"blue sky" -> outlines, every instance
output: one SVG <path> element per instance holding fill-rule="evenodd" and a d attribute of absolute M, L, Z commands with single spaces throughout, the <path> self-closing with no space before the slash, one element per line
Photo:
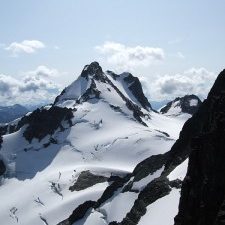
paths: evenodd
<path fill-rule="evenodd" d="M 205 97 L 217 74 L 224 68 L 225 48 L 225 31 L 224 27 L 225 17 L 224 11 L 225 7 L 225 1 L 219 0 L 214 1 L 204 0 L 195 1 L 177 0 L 166 1 L 136 0 L 73 0 L 57 1 L 53 0 L 43 1 L 20 0 L 20 1 L 7 0 L 1 1 L 0 16 L 0 103 L 9 104 L 14 102 L 39 101 L 43 98 L 52 99 L 57 91 L 74 80 L 80 73 L 84 65 L 94 61 L 99 61 L 104 70 L 110 69 L 119 72 L 126 70 L 130 71 L 142 80 L 146 93 L 150 99 L 155 100 L 170 98 L 187 93 L 193 93 Z M 25 98 L 29 92 L 30 99 Z M 25 93 L 22 101 L 20 97 Z M 32 99 L 35 93 L 36 99 Z"/>

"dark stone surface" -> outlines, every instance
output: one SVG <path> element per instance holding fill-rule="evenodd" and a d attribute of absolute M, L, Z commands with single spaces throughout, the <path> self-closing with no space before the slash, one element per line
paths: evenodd
<path fill-rule="evenodd" d="M 160 155 L 155 155 L 151 156 L 148 158 L 139 163 L 135 168 L 132 174 L 134 177 L 134 182 L 136 182 L 155 172 L 161 168 L 165 163 L 167 158 L 167 154 L 158 154 Z"/>
<path fill-rule="evenodd" d="M 218 212 L 216 220 L 214 225 L 224 225 L 225 223 L 225 198 Z"/>
<path fill-rule="evenodd" d="M 0 135 L 5 135 L 7 132 L 8 126 L 7 125 L 3 125 L 1 126 L 0 127 Z"/>
<path fill-rule="evenodd" d="M 225 137 L 225 70 L 220 73 L 217 79 L 207 98 L 197 112 L 198 122 L 198 129 L 194 124 L 196 122 L 196 114 L 187 122 L 192 125 L 188 133 L 192 133 L 191 138 L 188 138 L 187 145 L 189 146 L 190 150 L 189 164 L 187 174 L 183 182 L 178 214 L 175 218 L 175 225 L 215 225 L 224 224 L 224 220 L 220 218 L 223 217 L 223 208 L 225 192 Z"/>
<path fill-rule="evenodd" d="M 88 76 L 93 76 L 96 80 L 100 80 L 104 82 L 105 75 L 104 77 L 103 72 L 103 71 L 101 67 L 98 62 L 93 62 L 89 65 L 86 65 L 83 70 L 81 74 L 81 76 L 86 78 L 87 80 L 88 78 Z"/>
<path fill-rule="evenodd" d="M 172 101 L 168 102 L 166 106 L 161 109 L 160 112 L 163 114 L 168 112 L 171 107 L 173 103 L 179 101 L 178 107 L 179 106 L 180 106 L 183 113 L 187 113 L 192 115 L 197 111 L 201 104 L 202 103 L 200 99 L 195 95 L 186 95 L 183 97 L 179 97 Z M 195 106 L 190 106 L 190 100 L 197 100 L 198 102 L 199 103 Z"/>
<path fill-rule="evenodd" d="M 6 171 L 6 167 L 3 161 L 1 159 L 0 162 L 0 176 L 4 174 Z"/>
<path fill-rule="evenodd" d="M 127 85 L 128 89 L 130 90 L 133 95 L 141 105 L 141 106 L 147 110 L 152 109 L 151 105 L 148 100 L 145 96 L 143 92 L 142 86 L 140 80 L 138 79 L 139 78 L 134 76 L 130 73 L 128 73 L 128 76 L 124 77 L 123 80 Z M 115 80 L 116 80 L 122 77 L 121 76 L 111 71 L 107 71 L 108 74 Z"/>
<path fill-rule="evenodd" d="M 57 106 L 53 106 L 48 110 L 43 108 L 39 109 L 39 108 L 32 112 L 32 113 L 21 118 L 18 124 L 12 124 L 1 126 L 0 127 L 0 145 L 2 142 L 2 135 L 9 134 L 17 131 L 25 125 L 28 125 L 23 134 L 26 139 L 30 142 L 31 142 L 33 138 L 35 138 L 39 139 L 39 141 L 47 135 L 52 135 L 56 129 L 61 128 L 59 129 L 63 130 L 61 123 L 63 120 L 68 122 L 71 126 L 71 120 L 73 116 L 73 113 L 71 109 L 58 107 Z M 51 139 L 50 138 L 50 143 L 56 144 L 55 140 Z"/>
<path fill-rule="evenodd" d="M 145 96 L 143 92 L 142 86 L 140 80 L 136 77 L 129 73 L 128 74 L 127 76 L 123 78 L 123 80 L 127 85 L 128 88 L 136 99 L 140 104 L 142 107 L 148 111 L 151 110 L 153 110 L 151 106 L 151 105 L 148 100 Z M 107 71 L 108 74 L 115 80 L 120 79 L 121 77 L 120 75 L 116 74 L 115 73 L 111 71 Z"/>
<path fill-rule="evenodd" d="M 109 179 L 106 177 L 93 174 L 89 171 L 82 171 L 77 180 L 72 186 L 70 186 L 69 190 L 72 191 L 78 191 L 83 190 L 92 186 L 98 183 L 102 183 L 107 181 Z"/>
<path fill-rule="evenodd" d="M 182 181 L 178 179 L 175 180 L 171 181 L 170 180 L 169 184 L 171 188 L 175 188 L 180 189 L 182 186 Z"/>
<path fill-rule="evenodd" d="M 20 120 L 16 129 L 17 130 L 19 129 L 26 124 L 28 125 L 23 134 L 26 139 L 30 142 L 31 142 L 33 138 L 37 138 L 39 141 L 47 135 L 52 135 L 56 129 L 60 127 L 62 121 L 64 120 L 70 122 L 70 120 L 73 116 L 72 110 L 67 108 L 63 108 L 55 106 L 53 106 L 49 109 L 38 109 L 33 112 L 29 115 L 24 117 Z"/>
<path fill-rule="evenodd" d="M 146 126 L 148 125 L 141 119 L 146 115 L 142 112 L 140 107 L 132 102 L 132 101 L 125 97 L 121 91 L 114 85 L 108 77 L 106 77 L 107 83 L 109 83 L 115 90 L 120 96 L 122 98 L 126 105 L 128 109 L 132 111 L 133 113 L 134 118 L 143 125 Z"/>
<path fill-rule="evenodd" d="M 141 106 L 147 110 L 152 109 L 151 105 L 148 100 L 145 96 L 143 92 L 142 86 L 139 79 L 131 74 L 128 75 L 128 76 L 124 78 L 124 80 L 128 85 L 128 87 L 129 89 L 138 101 L 139 103 L 140 101 Z"/>

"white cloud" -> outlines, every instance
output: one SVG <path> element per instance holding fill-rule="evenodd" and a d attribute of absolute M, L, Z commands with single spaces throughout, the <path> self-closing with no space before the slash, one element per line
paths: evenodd
<path fill-rule="evenodd" d="M 144 90 L 147 90 L 147 95 L 150 96 L 150 99 L 155 100 L 174 99 L 175 97 L 182 96 L 188 94 L 196 94 L 201 98 L 205 98 L 212 86 L 216 78 L 215 73 L 211 72 L 204 68 L 192 68 L 181 73 L 175 74 L 158 75 L 149 77 L 144 77 L 140 79 L 143 84 Z"/>
<path fill-rule="evenodd" d="M 49 102 L 53 101 L 56 96 L 59 92 L 60 87 L 56 84 L 51 81 L 52 77 L 61 74 L 55 69 L 49 68 L 45 66 L 38 66 L 37 69 L 23 73 L 23 77 L 21 79 L 17 79 L 13 77 L 8 75 L 0 74 L 0 104 L 9 105 L 17 103 L 24 104 L 37 104 L 41 102 Z"/>
<path fill-rule="evenodd" d="M 54 77 L 59 76 L 59 74 L 58 70 L 54 68 L 50 68 L 44 65 L 39 65 L 41 66 L 38 66 L 35 70 L 26 72 L 26 74 L 31 75 L 29 76 L 42 77 L 46 78 L 49 77 Z"/>
<path fill-rule="evenodd" d="M 42 49 L 45 48 L 45 44 L 42 42 L 38 40 L 25 40 L 21 42 L 14 42 L 10 44 L 10 45 L 5 48 L 5 50 L 12 52 L 12 56 L 18 56 L 18 54 L 23 53 L 31 54 L 36 52 L 38 49 Z"/>
<path fill-rule="evenodd" d="M 137 67 L 140 66 L 147 66 L 154 62 L 161 61 L 164 59 L 165 55 L 164 50 L 160 48 L 157 48 L 145 46 L 136 46 L 132 47 L 126 46 L 122 44 L 114 42 L 106 42 L 102 45 L 94 47 L 98 52 L 106 56 L 106 59 L 108 63 L 114 65 L 117 69 L 128 70 L 132 70 Z"/>

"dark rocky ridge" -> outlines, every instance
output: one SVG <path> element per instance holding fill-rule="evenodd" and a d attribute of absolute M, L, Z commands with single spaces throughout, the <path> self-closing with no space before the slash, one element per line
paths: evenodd
<path fill-rule="evenodd" d="M 192 115 L 197 111 L 201 104 L 202 103 L 200 99 L 195 95 L 186 95 L 183 97 L 178 97 L 174 100 L 168 103 L 167 104 L 165 107 L 161 108 L 160 113 L 164 114 L 168 112 L 171 107 L 173 103 L 178 102 L 179 102 L 177 106 L 181 107 L 181 111 L 184 113 L 187 113 Z M 190 103 L 191 100 L 195 100 L 197 101 L 197 105 L 191 106 Z"/>
<path fill-rule="evenodd" d="M 25 130 L 23 136 L 30 142 L 31 142 L 33 138 L 37 138 L 39 141 L 47 135 L 52 135 L 56 129 L 60 127 L 63 120 L 70 122 L 70 121 L 73 116 L 72 110 L 67 108 L 63 108 L 55 106 L 54 106 L 49 109 L 38 109 L 33 112 L 28 116 L 23 117 L 19 122 L 18 125 L 18 129 L 26 124 L 28 124 L 28 126 Z"/>
<path fill-rule="evenodd" d="M 95 207 L 93 206 L 97 203 L 94 201 L 87 201 L 77 207 L 69 217 L 69 218 L 57 224 L 58 225 L 71 225 L 77 221 L 83 218 L 87 212 L 90 208 Z"/>
<path fill-rule="evenodd" d="M 63 129 L 61 126 L 61 121 L 66 121 L 70 123 L 70 121 L 73 116 L 72 110 L 67 108 L 63 108 L 55 106 L 53 106 L 49 109 L 41 108 L 42 109 L 37 109 L 30 114 L 25 116 L 21 118 L 17 124 L 11 124 L 3 126 L 0 127 L 0 135 L 3 135 L 12 133 L 17 131 L 25 125 L 28 125 L 23 134 L 26 139 L 30 142 L 31 142 L 33 138 L 35 138 L 39 139 L 39 141 L 47 135 L 49 134 L 51 135 L 59 127 Z"/>
<path fill-rule="evenodd" d="M 131 73 L 127 73 L 129 74 L 123 78 L 123 80 L 127 85 L 128 89 L 130 90 L 133 95 L 141 105 L 142 107 L 148 111 L 149 109 L 153 110 L 152 109 L 151 105 L 146 97 L 143 92 L 142 86 L 140 80 L 139 81 L 138 77 L 133 76 Z M 106 72 L 112 76 L 114 80 L 118 80 L 116 79 L 121 78 L 121 76 L 116 74 L 111 71 L 108 71 Z"/>
<path fill-rule="evenodd" d="M 6 167 L 3 161 L 4 160 L 0 160 L 0 176 L 4 174 L 6 171 Z"/>
<path fill-rule="evenodd" d="M 34 139 L 32 138 L 37 138 L 39 141 L 48 135 L 52 135 L 58 128 L 62 130 L 64 130 L 64 126 L 63 128 L 62 123 L 64 121 L 68 122 L 69 126 L 72 125 L 71 122 L 72 116 L 73 118 L 73 113 L 71 109 L 58 107 L 57 106 L 53 106 L 49 109 L 41 108 L 42 109 L 37 109 L 33 112 L 32 113 L 21 118 L 19 122 L 15 124 L 11 124 L 3 126 L 0 127 L 0 149 L 3 140 L 1 135 L 9 134 L 17 131 L 21 128 L 27 125 L 27 126 L 24 131 L 23 135 L 26 139 L 26 140 L 30 142 Z M 0 175 L 3 175 L 6 171 L 6 166 L 3 160 L 0 159 Z M 43 147 L 46 147 L 52 143 L 53 144 L 57 144 L 57 142 L 54 138 L 50 137 L 49 142 L 44 144 Z"/>
<path fill-rule="evenodd" d="M 225 224 L 224 215 L 225 185 L 225 150 L 224 152 L 225 141 L 225 70 L 220 73 L 207 98 L 203 103 L 196 115 L 189 120 L 189 125 L 197 122 L 196 117 L 198 117 L 199 125 L 197 129 L 193 130 L 193 125 L 190 128 L 190 134 L 193 131 L 192 137 L 186 142 L 190 149 L 189 165 L 186 177 L 183 182 L 178 214 L 175 218 L 175 225 L 216 225 Z"/>
<path fill-rule="evenodd" d="M 81 76 L 86 78 L 87 80 L 89 75 L 94 77 L 97 80 L 101 80 L 99 81 L 105 82 L 105 76 L 101 67 L 98 62 L 92 62 L 90 65 L 86 65 L 83 70 L 81 74 Z"/>

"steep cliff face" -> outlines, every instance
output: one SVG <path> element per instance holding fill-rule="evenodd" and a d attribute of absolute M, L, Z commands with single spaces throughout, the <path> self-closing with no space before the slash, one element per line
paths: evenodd
<path fill-rule="evenodd" d="M 152 109 L 151 105 L 148 100 L 144 94 L 141 83 L 138 77 L 133 76 L 131 73 L 128 73 L 126 72 L 119 75 L 111 71 L 107 71 L 107 74 L 111 76 L 115 82 L 116 82 L 122 85 L 124 90 L 136 104 L 145 109 L 149 111 L 149 110 L 153 110 Z"/>
<path fill-rule="evenodd" d="M 175 218 L 175 225 L 216 225 L 225 224 L 224 208 L 225 186 L 225 136 L 225 69 L 219 75 L 207 98 L 203 103 L 199 110 L 185 125 L 190 124 L 190 136 L 187 140 L 186 144 L 189 148 L 190 153 L 189 160 L 189 164 L 187 174 L 183 182 L 178 214 Z M 194 125 L 196 120 L 198 122 L 198 126 Z"/>

